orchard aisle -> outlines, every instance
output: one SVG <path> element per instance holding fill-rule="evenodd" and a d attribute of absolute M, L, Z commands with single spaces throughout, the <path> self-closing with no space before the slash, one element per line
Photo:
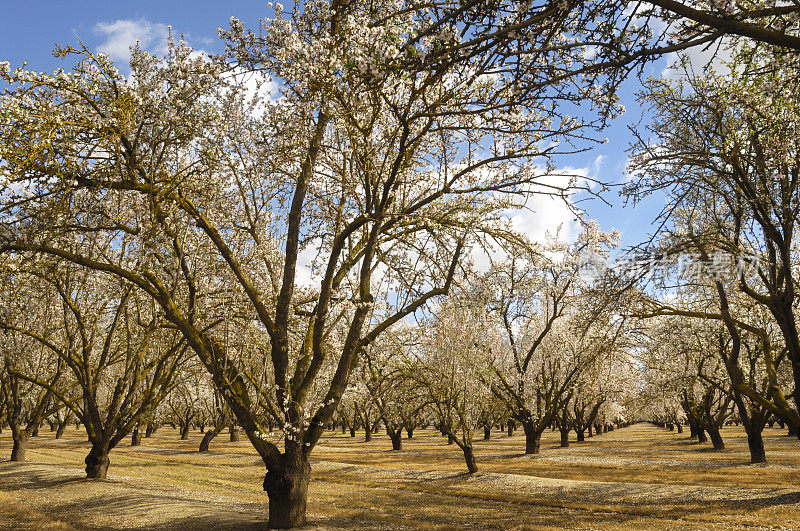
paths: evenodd
<path fill-rule="evenodd" d="M 526 528 L 559 527 L 632 528 L 708 528 L 800 526 L 800 469 L 796 448 L 799 443 L 776 429 L 767 429 L 766 440 L 771 461 L 765 465 L 747 465 L 747 446 L 740 427 L 728 427 L 722 432 L 730 448 L 720 454 L 681 435 L 646 424 L 638 424 L 575 443 L 566 449 L 558 448 L 558 432 L 546 432 L 539 456 L 524 456 L 524 436 L 507 437 L 499 432 L 488 441 L 476 441 L 479 473 L 467 476 L 459 452 L 431 430 L 418 431 L 401 452 L 391 452 L 389 439 L 382 433 L 366 444 L 361 433 L 355 438 L 329 432 L 323 440 L 312 469 L 313 478 L 309 509 L 309 527 L 334 528 Z M 263 472 L 258 457 L 246 442 L 231 443 L 221 436 L 206 456 L 195 451 L 201 435 L 195 430 L 188 441 L 178 441 L 178 432 L 164 427 L 139 447 L 120 446 L 108 481 L 85 481 L 80 465 L 88 447 L 79 431 L 70 430 L 64 440 L 53 440 L 47 431 L 31 441 L 27 464 L 0 462 L 0 525 L 4 528 L 97 528 L 164 527 L 179 528 L 216 527 L 250 529 L 260 526 L 266 515 L 266 495 L 256 487 Z M 10 452 L 9 435 L 0 434 L 0 454 Z"/>

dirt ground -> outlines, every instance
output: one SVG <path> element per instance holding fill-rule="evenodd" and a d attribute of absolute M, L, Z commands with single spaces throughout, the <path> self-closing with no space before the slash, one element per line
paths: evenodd
<path fill-rule="evenodd" d="M 379 435 L 366 444 L 360 432 L 356 438 L 329 432 L 313 453 L 308 512 L 309 528 L 328 529 L 546 529 L 550 528 L 611 529 L 685 529 L 800 528 L 800 442 L 777 429 L 766 429 L 767 464 L 750 465 L 743 429 L 731 426 L 722 430 L 728 449 L 718 453 L 679 434 L 645 424 L 637 424 L 559 449 L 557 432 L 546 433 L 538 456 L 525 456 L 523 435 L 492 434 L 492 440 L 475 443 L 479 473 L 468 475 L 459 449 L 431 430 L 417 431 L 400 452 L 393 452 L 387 436 Z M 194 430 L 188 441 L 179 441 L 177 431 L 164 427 L 137 448 L 125 443 L 112 451 L 108 480 L 84 480 L 83 460 L 89 449 L 83 431 L 71 430 L 59 441 L 46 431 L 30 441 L 25 463 L 9 463 L 11 443 L 8 429 L 0 437 L 0 529 L 101 529 L 146 528 L 205 529 L 209 528 L 258 529 L 266 521 L 267 498 L 261 487 L 265 468 L 246 440 L 231 444 L 226 433 L 214 440 L 210 454 L 196 452 L 202 434 Z"/>

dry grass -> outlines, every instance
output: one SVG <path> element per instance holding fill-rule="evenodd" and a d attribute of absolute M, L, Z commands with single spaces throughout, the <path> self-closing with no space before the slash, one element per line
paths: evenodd
<path fill-rule="evenodd" d="M 314 452 L 308 510 L 310 527 L 329 528 L 444 529 L 641 528 L 706 529 L 800 527 L 800 443 L 776 429 L 765 431 L 768 465 L 749 465 L 744 431 L 736 427 L 727 428 L 722 432 L 729 449 L 717 453 L 682 436 L 643 423 L 592 438 L 563 450 L 557 446 L 557 433 L 546 433 L 539 456 L 523 456 L 523 435 L 475 442 L 480 473 L 468 476 L 459 450 L 428 429 L 415 434 L 402 452 L 393 452 L 385 435 L 365 444 L 361 433 L 357 438 L 329 433 Z M 46 432 L 30 441 L 27 464 L 0 462 L 0 529 L 140 528 L 145 526 L 193 529 L 214 527 L 256 529 L 266 520 L 267 499 L 261 488 L 264 469 L 248 442 L 228 443 L 226 433 L 213 442 L 211 454 L 197 454 L 200 434 L 195 431 L 189 441 L 179 441 L 177 432 L 165 427 L 139 447 L 122 446 L 112 451 L 108 481 L 83 480 L 82 462 L 89 448 L 81 431 L 69 431 L 64 439 L 56 441 Z M 0 455 L 10 455 L 10 438 L 7 431 L 0 435 Z"/>

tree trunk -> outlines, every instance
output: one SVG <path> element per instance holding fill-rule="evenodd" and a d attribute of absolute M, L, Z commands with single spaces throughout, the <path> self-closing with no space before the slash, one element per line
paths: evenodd
<path fill-rule="evenodd" d="M 567 429 L 560 429 L 560 443 L 561 447 L 568 447 L 569 445 L 569 430 Z"/>
<path fill-rule="evenodd" d="M 788 431 L 787 435 L 791 437 L 800 437 L 800 429 L 798 429 L 798 426 L 793 424 L 789 424 L 788 429 Z"/>
<path fill-rule="evenodd" d="M 472 446 L 464 445 L 462 449 L 466 463 L 469 473 L 477 473 L 478 469 L 475 459 L 473 450 Z"/>
<path fill-rule="evenodd" d="M 350 427 L 349 431 L 350 433 L 350 437 L 355 437 L 356 435 L 356 430 L 354 427 Z M 367 431 L 369 431 L 368 429 Z"/>
<path fill-rule="evenodd" d="M 762 435 L 762 432 L 756 428 L 750 428 L 748 431 L 748 445 L 751 459 L 750 463 L 761 463 L 766 462 L 765 451 Z"/>
<path fill-rule="evenodd" d="M 180 426 L 180 439 L 183 440 L 188 440 L 188 436 L 190 429 L 190 425 L 187 423 Z"/>
<path fill-rule="evenodd" d="M 723 450 L 725 447 L 724 442 L 719 432 L 719 428 L 706 429 L 710 437 L 713 445 L 714 450 Z"/>
<path fill-rule="evenodd" d="M 218 434 L 222 431 L 223 427 L 215 427 L 208 430 L 201 441 L 199 448 L 199 452 L 208 452 L 210 443 Z"/>
<path fill-rule="evenodd" d="M 58 425 L 55 435 L 55 439 L 60 439 L 63 435 L 65 430 L 69 423 L 69 417 L 66 417 L 63 421 L 59 422 Z"/>
<path fill-rule="evenodd" d="M 509 420 L 507 424 L 507 429 L 508 429 L 507 433 L 508 437 L 512 437 L 515 428 L 515 424 L 513 420 Z"/>
<path fill-rule="evenodd" d="M 590 439 L 593 435 L 592 425 L 590 423 L 587 428 L 587 437 L 590 437 Z"/>
<path fill-rule="evenodd" d="M 239 442 L 240 438 L 239 430 L 238 429 L 235 425 L 231 425 L 229 428 L 230 434 L 230 442 Z"/>
<path fill-rule="evenodd" d="M 132 446 L 137 446 L 141 444 L 141 442 L 142 436 L 138 426 L 135 426 L 132 432 L 131 445 Z"/>
<path fill-rule="evenodd" d="M 281 454 L 278 468 L 267 472 L 264 480 L 263 487 L 269 498 L 269 527 L 276 529 L 285 529 L 301 527 L 305 524 L 306 516 L 306 506 L 311 467 L 299 450 L 291 450 L 289 454 Z"/>
<path fill-rule="evenodd" d="M 489 440 L 491 435 L 491 428 L 486 426 L 485 425 L 483 429 L 484 433 L 484 440 Z"/>
<path fill-rule="evenodd" d="M 148 438 L 155 432 L 155 427 L 153 423 L 149 422 L 148 421 L 145 432 L 145 437 Z"/>
<path fill-rule="evenodd" d="M 707 438 L 705 430 L 702 428 L 698 428 L 697 432 L 698 442 L 702 443 L 707 442 L 708 438 Z"/>
<path fill-rule="evenodd" d="M 110 461 L 108 457 L 109 449 L 107 443 L 93 443 L 92 449 L 85 459 L 87 478 L 96 479 L 105 479 L 107 475 L 107 471 L 110 464 Z"/>
<path fill-rule="evenodd" d="M 680 422 L 676 423 L 677 432 L 678 434 L 682 434 L 683 432 L 683 428 Z"/>
<path fill-rule="evenodd" d="M 585 440 L 584 430 L 575 430 L 576 432 L 576 438 L 577 442 L 584 442 Z"/>
<path fill-rule="evenodd" d="M 536 431 L 532 423 L 525 422 L 523 424 L 523 428 L 525 435 L 525 454 L 538 454 L 540 449 L 540 444 L 541 432 Z"/>
<path fill-rule="evenodd" d="M 413 435 L 414 428 L 412 427 L 407 427 L 406 430 L 408 439 L 412 439 Z"/>
<path fill-rule="evenodd" d="M 389 429 L 386 430 L 391 440 L 392 446 L 392 451 L 398 451 L 402 450 L 402 432 L 401 428 L 396 431 Z"/>
<path fill-rule="evenodd" d="M 27 431 L 23 430 L 12 430 L 13 447 L 10 460 L 13 462 L 21 462 L 25 461 L 25 456 L 29 437 Z"/>
<path fill-rule="evenodd" d="M 368 426 L 367 425 L 365 432 L 365 437 L 364 442 L 370 442 L 372 438 L 372 433 L 373 435 L 372 429 Z"/>

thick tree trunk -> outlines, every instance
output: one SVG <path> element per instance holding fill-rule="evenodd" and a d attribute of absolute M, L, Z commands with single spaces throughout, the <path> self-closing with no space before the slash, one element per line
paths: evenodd
<path fill-rule="evenodd" d="M 462 449 L 466 463 L 469 473 L 477 473 L 478 469 L 475 459 L 473 450 L 472 446 L 464 445 Z"/>
<path fill-rule="evenodd" d="M 146 428 L 145 433 L 145 437 L 147 438 L 151 437 L 154 432 L 155 434 L 155 427 L 154 423 L 148 422 Z"/>
<path fill-rule="evenodd" d="M 491 435 L 491 427 L 484 426 L 483 430 L 484 432 L 484 440 L 489 440 Z"/>
<path fill-rule="evenodd" d="M 717 428 L 706 429 L 710 437 L 713 445 L 714 450 L 723 450 L 725 447 L 724 442 Z"/>
<path fill-rule="evenodd" d="M 569 445 L 569 430 L 567 429 L 560 429 L 560 443 L 561 447 L 568 447 Z"/>
<path fill-rule="evenodd" d="M 23 430 L 12 430 L 13 447 L 10 460 L 13 462 L 21 462 L 25 461 L 25 456 L 29 437 L 27 431 Z"/>
<path fill-rule="evenodd" d="M 407 427 L 406 430 L 408 439 L 412 439 L 413 437 L 414 428 L 412 427 Z"/>
<path fill-rule="evenodd" d="M 592 425 L 590 423 L 587 428 L 587 437 L 592 437 L 593 435 Z"/>
<path fill-rule="evenodd" d="M 355 437 L 356 435 L 356 429 L 353 427 L 352 426 L 349 430 L 350 433 L 350 437 Z M 366 431 L 369 432 L 369 430 Z"/>
<path fill-rule="evenodd" d="M 55 435 L 55 439 L 60 439 L 63 435 L 66 428 L 69 423 L 69 419 L 65 418 L 62 422 L 59 422 Z"/>
<path fill-rule="evenodd" d="M 365 430 L 365 435 L 364 442 L 369 442 L 371 441 L 373 432 L 369 426 L 367 426 Z"/>
<path fill-rule="evenodd" d="M 750 428 L 748 431 L 748 445 L 751 459 L 750 463 L 759 463 L 766 462 L 765 450 L 761 431 L 756 428 Z"/>
<path fill-rule="evenodd" d="M 229 428 L 230 434 L 230 442 L 239 442 L 240 438 L 239 430 L 238 429 L 235 425 L 231 425 Z"/>
<path fill-rule="evenodd" d="M 788 431 L 787 435 L 791 437 L 800 437 L 800 430 L 797 425 L 791 424 L 790 423 L 788 427 Z"/>
<path fill-rule="evenodd" d="M 541 433 L 535 430 L 533 424 L 525 422 L 527 423 L 523 423 L 523 428 L 525 435 L 525 454 L 538 454 L 540 449 L 540 443 Z"/>
<path fill-rule="evenodd" d="M 507 423 L 507 433 L 508 437 L 512 437 L 515 428 L 515 424 L 513 420 L 509 420 Z"/>
<path fill-rule="evenodd" d="M 678 434 L 682 434 L 683 432 L 683 428 L 680 422 L 676 423 L 677 432 Z"/>
<path fill-rule="evenodd" d="M 208 452 L 209 450 L 210 442 L 221 432 L 223 428 L 221 427 L 217 428 L 215 427 L 208 430 L 201 441 L 199 448 L 199 452 Z"/>
<path fill-rule="evenodd" d="M 306 518 L 306 506 L 311 467 L 307 461 L 298 450 L 294 450 L 287 454 L 282 454 L 278 468 L 267 472 L 264 480 L 263 487 L 269 498 L 269 519 L 268 524 L 270 528 L 279 529 L 297 528 L 304 525 Z"/>
<path fill-rule="evenodd" d="M 707 442 L 708 440 L 705 430 L 702 428 L 698 428 L 697 433 L 698 442 L 703 443 Z"/>
<path fill-rule="evenodd" d="M 576 438 L 577 442 L 583 442 L 585 441 L 585 437 L 584 430 L 575 430 L 576 432 Z"/>
<path fill-rule="evenodd" d="M 188 436 L 190 429 L 190 428 L 189 424 L 185 424 L 180 427 L 180 439 L 183 440 L 188 440 Z"/>
<path fill-rule="evenodd" d="M 85 459 L 87 478 L 96 479 L 105 479 L 107 475 L 107 471 L 110 464 L 110 461 L 108 457 L 109 449 L 108 444 L 98 443 L 100 444 L 93 443 L 92 449 Z"/>
<path fill-rule="evenodd" d="M 398 451 L 402 450 L 402 432 L 401 428 L 396 431 L 387 429 L 387 432 L 391 440 L 392 446 L 392 451 Z"/>
<path fill-rule="evenodd" d="M 138 426 L 135 426 L 132 432 L 131 445 L 132 446 L 137 446 L 141 444 L 141 442 L 142 436 Z"/>

